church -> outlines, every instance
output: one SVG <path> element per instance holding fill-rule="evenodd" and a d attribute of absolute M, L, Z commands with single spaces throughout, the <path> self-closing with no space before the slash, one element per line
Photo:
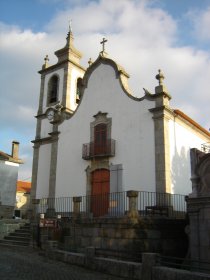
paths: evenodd
<path fill-rule="evenodd" d="M 41 80 L 38 113 L 36 117 L 37 123 L 35 139 L 33 140 L 34 148 L 31 199 L 67 197 L 95 195 L 106 193 L 123 192 L 130 190 L 187 195 L 192 191 L 190 177 L 190 148 L 196 148 L 201 149 L 203 144 L 210 142 L 210 133 L 183 112 L 170 106 L 171 97 L 164 83 L 164 73 L 159 69 L 156 76 L 157 84 L 153 94 L 144 88 L 144 96 L 140 98 L 135 97 L 130 90 L 128 84 L 129 74 L 106 53 L 105 46 L 106 40 L 101 41 L 102 49 L 94 63 L 90 59 L 87 70 L 80 64 L 81 54 L 74 46 L 74 38 L 71 28 L 67 35 L 65 46 L 54 52 L 58 59 L 57 64 L 49 65 L 48 55 L 40 71 Z"/>

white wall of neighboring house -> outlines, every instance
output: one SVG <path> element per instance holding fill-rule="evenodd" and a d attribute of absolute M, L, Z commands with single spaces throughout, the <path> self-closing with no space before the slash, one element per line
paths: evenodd
<path fill-rule="evenodd" d="M 171 174 L 172 176 L 172 192 L 178 194 L 184 194 L 186 195 L 192 192 L 192 185 L 190 179 L 190 173 L 191 175 L 190 166 L 190 148 L 196 148 L 201 149 L 201 144 L 202 144 L 208 141 L 208 137 L 203 135 L 180 121 L 176 117 L 174 120 L 170 120 L 169 123 L 170 145 Z"/>
<path fill-rule="evenodd" d="M 10 162 L 8 161 L 0 160 L 0 176 L 1 180 L 0 187 L 0 200 L 2 205 L 15 206 L 16 194 L 16 185 L 17 181 L 19 164 L 17 163 Z"/>

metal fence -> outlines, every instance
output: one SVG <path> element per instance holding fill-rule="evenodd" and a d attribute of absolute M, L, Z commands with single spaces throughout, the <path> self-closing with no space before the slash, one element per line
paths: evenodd
<path fill-rule="evenodd" d="M 37 207 L 37 213 L 45 213 L 51 209 L 54 209 L 54 211 L 57 215 L 61 215 L 63 217 L 72 217 L 76 210 L 81 215 L 88 217 L 121 217 L 127 214 L 130 206 L 129 197 L 127 196 L 127 192 L 117 192 L 113 193 L 106 193 L 98 195 L 75 197 L 46 198 L 41 199 L 39 204 Z M 186 211 L 186 204 L 184 195 L 151 192 L 139 191 L 135 200 L 135 205 L 136 209 L 141 216 L 161 216 L 177 218 L 184 218 Z"/>

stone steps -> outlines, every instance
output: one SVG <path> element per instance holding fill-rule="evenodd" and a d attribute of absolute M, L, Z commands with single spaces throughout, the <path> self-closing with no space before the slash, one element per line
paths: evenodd
<path fill-rule="evenodd" d="M 10 233 L 9 235 L 4 237 L 4 239 L 0 240 L 0 244 L 2 245 L 13 246 L 18 246 L 25 247 L 30 245 L 30 226 L 29 224 L 25 224 L 25 225 L 20 227 L 20 229 L 16 229 L 15 231 Z"/>

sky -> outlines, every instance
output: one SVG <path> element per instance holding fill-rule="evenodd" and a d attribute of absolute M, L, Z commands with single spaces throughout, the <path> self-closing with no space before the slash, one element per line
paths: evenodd
<path fill-rule="evenodd" d="M 124 67 L 130 76 L 129 83 L 134 96 L 143 96 L 143 87 L 153 93 L 158 83 L 155 76 L 161 68 L 165 76 L 164 82 L 172 98 L 170 103 L 173 108 L 181 110 L 209 131 L 210 125 L 209 110 L 210 100 L 210 0 L 0 0 L 0 147 L 1 151 L 11 154 L 11 144 L 14 139 L 20 142 L 20 157 L 25 163 L 19 168 L 19 180 L 31 181 L 33 146 L 31 142 L 35 137 L 36 121 L 35 117 L 37 112 L 40 87 L 40 77 L 38 73 L 44 62 L 44 57 L 48 54 L 50 59 L 49 63 L 54 65 L 57 61 L 53 52 L 64 47 L 69 26 L 69 21 L 72 20 L 72 26 L 75 47 L 83 53 L 82 66 L 87 67 L 89 58 L 96 59 L 101 49 L 100 42 L 104 36 L 108 41 L 106 45 L 106 50 L 111 58 Z"/>

